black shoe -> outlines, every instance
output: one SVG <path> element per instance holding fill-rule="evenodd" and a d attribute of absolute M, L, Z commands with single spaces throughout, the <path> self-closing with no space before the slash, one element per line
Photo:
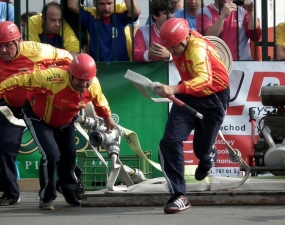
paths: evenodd
<path fill-rule="evenodd" d="M 39 208 L 42 210 L 54 210 L 53 201 L 54 200 L 43 200 L 41 199 L 39 203 Z"/>
<path fill-rule="evenodd" d="M 199 165 L 196 169 L 195 174 L 195 179 L 198 181 L 204 180 L 209 174 L 210 173 L 210 169 L 206 169 L 200 168 Z"/>
<path fill-rule="evenodd" d="M 190 203 L 186 196 L 182 195 L 181 196 L 175 197 L 173 197 L 168 200 L 167 204 L 164 209 L 164 212 L 167 214 L 171 214 L 183 211 L 191 207 Z"/>
<path fill-rule="evenodd" d="M 13 205 L 19 204 L 21 200 L 20 197 L 21 196 L 17 196 L 9 197 L 4 195 L 3 194 L 1 198 L 0 196 L 0 206 L 4 206 Z"/>
<path fill-rule="evenodd" d="M 75 190 L 75 195 L 76 195 L 78 200 L 81 200 L 82 197 L 85 192 L 83 184 L 80 179 L 79 181 L 78 179 L 78 182 L 77 186 Z M 62 193 L 59 187 L 59 182 L 57 178 L 56 183 L 56 191 L 60 193 L 61 195 Z"/>
<path fill-rule="evenodd" d="M 65 200 L 69 205 L 74 206 L 80 206 L 80 204 L 81 204 L 76 195 L 75 190 L 73 191 L 69 190 L 61 185 L 58 185 L 59 187 L 60 192 L 63 196 Z"/>
<path fill-rule="evenodd" d="M 78 179 L 78 183 L 76 189 L 75 188 L 75 193 L 79 201 L 80 200 L 81 200 L 83 195 L 85 192 L 84 186 L 80 179 Z"/>

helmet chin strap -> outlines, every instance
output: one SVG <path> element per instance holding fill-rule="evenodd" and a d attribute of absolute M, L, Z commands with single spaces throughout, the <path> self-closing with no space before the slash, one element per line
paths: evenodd
<path fill-rule="evenodd" d="M 189 43 L 188 38 L 190 36 L 187 36 L 186 39 L 186 44 L 185 44 L 182 42 L 180 42 L 180 44 L 184 49 L 183 54 L 185 52 L 187 48 Z"/>
<path fill-rule="evenodd" d="M 73 75 L 69 73 L 71 76 L 70 85 L 75 89 L 72 84 L 73 79 L 74 81 L 74 76 Z M 84 92 L 79 92 L 80 94 L 81 100 L 82 98 L 82 93 Z"/>
<path fill-rule="evenodd" d="M 184 43 L 180 42 L 180 44 L 184 49 L 183 54 L 185 52 L 188 46 L 188 41 L 186 45 Z"/>
<path fill-rule="evenodd" d="M 184 44 L 185 43 L 180 42 L 180 44 L 184 49 L 188 46 Z"/>
<path fill-rule="evenodd" d="M 16 42 L 17 41 L 19 40 L 15 40 L 12 42 L 15 44 L 17 51 L 16 49 L 16 54 L 14 56 L 10 61 L 12 61 L 12 59 L 13 59 L 18 55 L 19 51 L 19 43 L 18 41 L 18 46 Z"/>

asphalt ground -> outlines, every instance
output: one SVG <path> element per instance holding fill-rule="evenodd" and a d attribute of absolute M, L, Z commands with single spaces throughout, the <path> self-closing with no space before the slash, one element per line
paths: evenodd
<path fill-rule="evenodd" d="M 183 212 L 175 214 L 164 214 L 163 210 L 163 206 L 127 207 L 72 207 L 67 204 L 60 194 L 53 204 L 56 209 L 48 211 L 38 209 L 39 199 L 36 190 L 32 192 L 21 192 L 21 203 L 18 205 L 0 207 L 0 225 L 46 225 L 56 224 L 65 225 L 85 224 L 124 225 L 143 225 L 147 224 L 156 225 L 180 224 L 199 225 L 233 225 L 248 224 L 253 225 L 257 224 L 284 225 L 285 217 L 285 205 L 253 205 L 242 206 L 238 205 L 228 206 L 195 206 Z"/>

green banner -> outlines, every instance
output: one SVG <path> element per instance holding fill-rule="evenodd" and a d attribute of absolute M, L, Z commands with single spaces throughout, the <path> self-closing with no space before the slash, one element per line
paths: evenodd
<path fill-rule="evenodd" d="M 105 95 L 110 105 L 113 117 L 123 127 L 133 131 L 137 134 L 143 151 L 152 151 L 152 160 L 158 163 L 158 146 L 159 142 L 162 137 L 168 113 L 168 103 L 155 103 L 143 96 L 130 81 L 124 78 L 124 76 L 128 69 L 147 77 L 153 81 L 158 81 L 162 83 L 168 83 L 168 66 L 167 62 L 162 61 L 144 62 L 146 63 L 132 62 L 97 63 L 98 73 L 97 76 L 101 84 L 103 92 Z M 125 141 L 126 140 L 122 140 L 120 148 L 120 155 L 127 155 L 134 154 Z M 153 168 L 153 178 L 163 176 L 161 172 Z"/>
<path fill-rule="evenodd" d="M 103 92 L 109 102 L 112 111 L 112 115 L 114 119 L 119 125 L 135 132 L 138 136 L 141 147 L 143 151 L 152 151 L 152 160 L 158 163 L 158 145 L 163 133 L 168 113 L 168 104 L 164 103 L 155 103 L 141 95 L 132 83 L 123 77 L 128 69 L 141 74 L 153 81 L 158 81 L 162 83 L 167 83 L 168 66 L 166 62 L 162 61 L 144 63 L 132 62 L 97 63 L 97 76 L 101 84 Z M 29 131 L 25 130 L 23 134 L 20 152 L 17 157 L 17 165 L 20 172 L 20 178 L 37 178 L 39 162 L 41 156 L 35 143 L 33 140 Z M 78 131 L 76 134 L 77 151 L 91 150 L 87 142 Z M 120 149 L 120 155 L 134 155 L 134 153 L 129 147 L 124 139 L 122 139 Z M 152 178 L 162 176 L 161 172 L 154 168 L 152 170 Z"/>
<path fill-rule="evenodd" d="M 39 163 L 41 156 L 39 152 L 38 148 L 31 135 L 28 129 L 25 129 L 23 133 L 21 146 L 20 149 L 18 156 L 17 154 L 16 162 L 19 172 L 20 178 L 38 178 L 38 171 Z M 88 149 L 92 149 L 91 148 L 88 143 L 79 132 L 76 132 L 76 147 L 77 151 L 81 152 Z"/>

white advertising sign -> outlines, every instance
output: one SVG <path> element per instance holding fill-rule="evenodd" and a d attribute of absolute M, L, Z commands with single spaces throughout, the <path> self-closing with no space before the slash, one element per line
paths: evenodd
<path fill-rule="evenodd" d="M 254 142 L 251 137 L 252 127 L 249 116 L 249 109 L 253 108 L 254 112 L 255 126 L 254 125 L 255 141 L 258 137 L 258 126 L 262 126 L 262 118 L 269 112 L 273 110 L 273 107 L 269 106 L 263 106 L 260 97 L 260 91 L 262 86 L 278 84 L 279 85 L 285 85 L 285 62 L 264 62 L 235 61 L 233 64 L 233 71 L 237 71 L 240 73 L 244 72 L 244 78 L 239 91 L 234 100 L 230 104 L 224 122 L 221 127 L 221 130 L 225 138 L 234 149 L 240 150 L 243 159 L 250 164 L 249 156 L 253 151 L 253 146 Z M 238 176 L 239 172 L 239 164 L 231 162 L 228 158 L 228 152 L 223 142 L 220 137 L 217 137 L 216 144 L 218 151 L 218 159 L 216 165 L 211 171 L 212 175 L 221 176 Z M 197 165 L 198 161 L 194 155 L 192 143 L 193 135 L 192 133 L 188 140 L 184 143 L 185 163 L 187 165 Z M 237 87 L 239 83 L 237 78 L 235 81 L 235 77 L 231 77 L 233 73 L 230 76 L 231 99 L 234 94 L 232 91 L 236 92 Z M 170 83 L 177 83 L 179 80 L 170 80 Z"/>

